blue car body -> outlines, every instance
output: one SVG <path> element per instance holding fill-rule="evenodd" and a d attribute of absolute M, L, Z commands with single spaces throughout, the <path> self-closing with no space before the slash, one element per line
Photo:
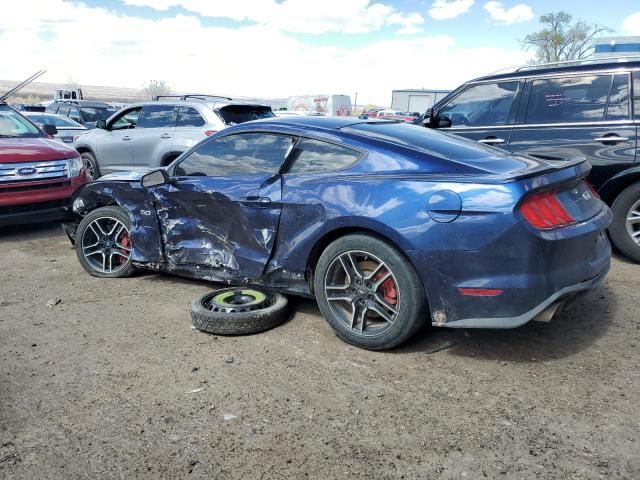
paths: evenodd
<path fill-rule="evenodd" d="M 139 182 L 140 174 L 112 174 L 77 191 L 72 205 L 78 220 L 96 207 L 119 204 L 131 218 L 132 258 L 135 266 L 224 283 L 261 285 L 288 293 L 311 296 L 315 263 L 326 246 L 346 233 L 363 232 L 384 239 L 400 249 L 419 274 L 434 326 L 511 328 L 523 324 L 578 293 L 597 286 L 609 270 L 611 250 L 605 231 L 611 220 L 610 209 L 586 188 L 584 180 L 591 166 L 583 159 L 556 163 L 508 153 L 447 134 L 395 122 L 362 121 L 351 118 L 326 118 L 300 117 L 251 122 L 226 129 L 195 146 L 166 169 L 172 181 L 147 189 Z M 286 164 L 270 174 L 249 174 L 218 177 L 173 175 L 178 164 L 206 142 L 246 132 L 268 132 L 300 138 L 316 139 L 360 152 L 360 160 L 346 170 L 308 174 L 289 174 Z M 528 196 L 553 188 L 575 221 L 567 227 L 538 229 L 524 218 L 519 207 Z M 73 224 L 66 227 L 73 238 Z"/>

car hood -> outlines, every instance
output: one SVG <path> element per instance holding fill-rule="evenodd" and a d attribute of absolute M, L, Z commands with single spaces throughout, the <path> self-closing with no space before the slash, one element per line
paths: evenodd
<path fill-rule="evenodd" d="M 65 159 L 78 156 L 77 151 L 57 141 L 52 139 L 40 137 L 41 138 L 0 138 L 0 163 L 12 163 L 55 160 Z"/>
<path fill-rule="evenodd" d="M 146 170 L 128 171 L 118 172 L 105 175 L 99 178 L 97 181 L 126 181 L 130 182 L 133 181 L 138 181 L 146 174 L 157 169 L 150 168 Z"/>

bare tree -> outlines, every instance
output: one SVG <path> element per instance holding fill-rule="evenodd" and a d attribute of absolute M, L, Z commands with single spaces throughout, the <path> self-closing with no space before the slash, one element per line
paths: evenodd
<path fill-rule="evenodd" d="M 152 98 L 158 95 L 166 95 L 171 93 L 172 91 L 168 84 L 163 80 L 150 80 L 145 86 L 142 90 L 145 96 Z"/>
<path fill-rule="evenodd" d="M 613 31 L 610 28 L 596 24 L 588 24 L 582 20 L 578 20 L 572 23 L 573 16 L 563 10 L 556 13 L 549 13 L 540 17 L 539 21 L 544 27 L 539 31 L 527 35 L 522 42 L 523 50 L 535 49 L 536 55 L 535 63 L 544 63 L 571 60 L 583 58 L 592 53 L 593 47 L 592 42 L 595 37 L 601 33 Z"/>

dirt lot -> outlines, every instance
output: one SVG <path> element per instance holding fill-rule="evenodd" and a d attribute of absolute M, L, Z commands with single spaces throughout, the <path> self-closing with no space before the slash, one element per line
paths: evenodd
<path fill-rule="evenodd" d="M 190 328 L 188 302 L 212 286 L 154 273 L 123 280 L 99 280 L 84 273 L 63 233 L 54 225 L 0 229 L 0 478 L 208 478 L 225 479 L 318 478 L 322 479 L 541 478 L 640 478 L 640 384 L 639 380 L 640 310 L 639 267 L 617 259 L 604 285 L 549 324 L 533 323 L 512 331 L 424 330 L 415 341 L 390 353 L 373 353 L 348 346 L 334 335 L 311 300 L 293 300 L 293 318 L 279 328 L 259 335 L 233 338 L 209 336 Z M 57 296 L 62 302 L 50 308 L 46 303 Z"/>

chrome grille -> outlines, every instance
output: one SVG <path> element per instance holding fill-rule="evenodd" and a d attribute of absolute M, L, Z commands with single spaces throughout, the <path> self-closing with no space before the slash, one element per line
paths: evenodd
<path fill-rule="evenodd" d="M 49 161 L 27 162 L 4 164 L 0 163 L 0 183 L 44 180 L 68 177 L 68 167 L 67 160 L 51 160 Z"/>

